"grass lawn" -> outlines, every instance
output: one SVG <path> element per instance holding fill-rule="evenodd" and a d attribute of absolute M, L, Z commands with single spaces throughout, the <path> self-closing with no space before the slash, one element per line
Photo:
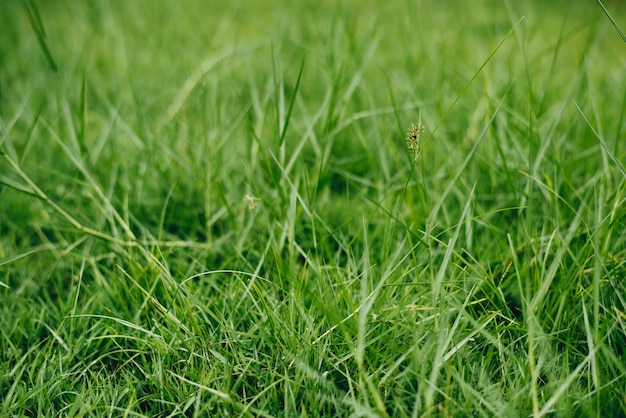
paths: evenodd
<path fill-rule="evenodd" d="M 303 1 L 137 1 L 3 0 L 0 15 L 0 416 L 90 416 L 203 417 L 207 416 L 498 417 L 626 417 L 626 43 L 618 29 L 626 29 L 626 5 L 619 1 L 577 1 Z"/>

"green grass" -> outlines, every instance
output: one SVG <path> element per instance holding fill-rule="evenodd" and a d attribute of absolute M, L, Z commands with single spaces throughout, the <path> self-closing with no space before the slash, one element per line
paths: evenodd
<path fill-rule="evenodd" d="M 133 2 L 8 0 L 0 9 L 0 416 L 378 416 L 409 417 L 508 416 L 626 416 L 626 77 L 626 46 L 617 28 L 626 26 L 621 2 L 446 2 L 311 2 L 225 1 Z M 423 123 L 419 157 L 410 155 L 404 138 L 413 123 Z"/>

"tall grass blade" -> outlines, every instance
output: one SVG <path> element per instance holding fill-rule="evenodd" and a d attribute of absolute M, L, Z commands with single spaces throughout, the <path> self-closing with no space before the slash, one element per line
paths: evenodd
<path fill-rule="evenodd" d="M 34 32 L 40 47 L 43 52 L 49 66 L 56 74 L 58 71 L 58 66 L 48 45 L 46 38 L 47 38 L 42 20 L 41 19 L 37 6 L 30 0 L 23 0 L 23 5 L 29 21 Z"/>
<path fill-rule="evenodd" d="M 290 102 L 283 126 L 281 130 L 281 133 L 279 141 L 279 146 L 282 146 L 284 141 L 291 117 L 296 98 L 299 90 L 301 79 L 303 73 L 305 62 L 305 57 L 303 57 L 298 75 L 292 96 Z"/>
<path fill-rule="evenodd" d="M 600 0 L 596 0 L 615 28 L 625 43 L 626 41 L 626 36 L 617 23 L 613 18 L 609 12 Z"/>
<path fill-rule="evenodd" d="M 522 16 L 512 27 L 486 58 L 475 72 L 468 82 L 464 86 L 439 121 L 432 130 L 429 136 L 425 140 L 425 142 L 432 138 L 436 132 L 443 123 L 452 110 L 470 86 L 494 56 L 507 39 L 513 34 L 521 22 L 523 21 L 524 17 Z"/>
<path fill-rule="evenodd" d="M 594 134 L 607 154 L 608 154 L 611 159 L 618 167 L 624 176 L 626 178 L 626 169 L 616 157 L 615 155 L 607 145 L 598 132 L 584 113 L 580 107 L 576 104 L 578 110 L 584 119 L 587 124 Z"/>

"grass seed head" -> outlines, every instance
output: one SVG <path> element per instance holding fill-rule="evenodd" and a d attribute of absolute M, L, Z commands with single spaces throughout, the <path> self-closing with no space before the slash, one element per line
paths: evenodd
<path fill-rule="evenodd" d="M 244 201 L 248 204 L 248 209 L 252 211 L 256 209 L 257 205 L 257 202 L 261 200 L 261 199 L 254 196 L 250 194 L 246 194 L 244 197 Z"/>
<path fill-rule="evenodd" d="M 420 122 L 416 124 L 412 124 L 411 127 L 407 133 L 406 140 L 408 149 L 416 160 L 419 156 L 420 152 L 420 136 L 423 131 L 423 126 Z"/>

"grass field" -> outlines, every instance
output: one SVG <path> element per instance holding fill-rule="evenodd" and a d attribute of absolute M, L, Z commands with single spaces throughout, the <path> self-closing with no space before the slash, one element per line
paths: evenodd
<path fill-rule="evenodd" d="M 606 1 L 607 14 L 597 2 L 380 1 L 292 1 L 280 6 L 268 1 L 2 1 L 0 12 L 0 416 L 174 416 L 626 417 L 626 44 L 615 25 L 626 29 L 626 4 Z"/>

